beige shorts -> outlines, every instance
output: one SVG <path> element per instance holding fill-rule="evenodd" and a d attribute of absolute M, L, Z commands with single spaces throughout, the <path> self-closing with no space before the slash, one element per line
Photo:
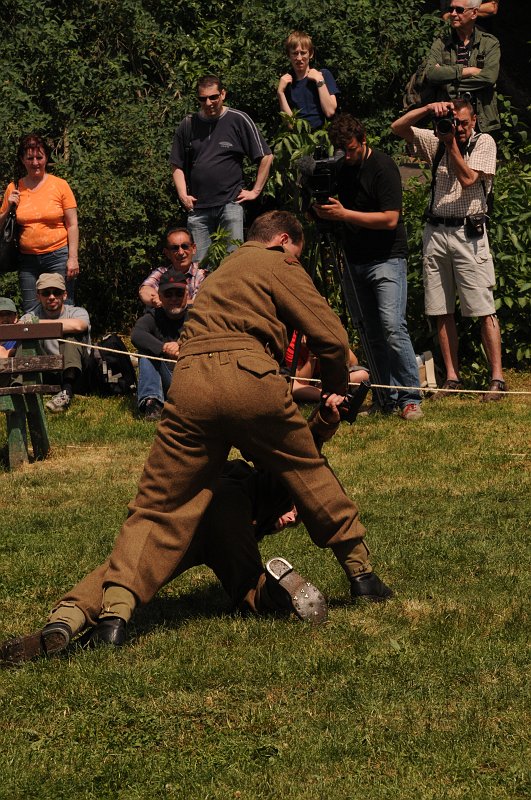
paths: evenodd
<path fill-rule="evenodd" d="M 425 295 L 425 311 L 430 317 L 454 313 L 456 292 L 459 297 L 462 317 L 481 317 L 490 315 L 495 313 L 493 290 L 495 283 L 494 264 L 491 256 L 486 231 L 481 238 L 471 238 L 466 235 L 464 226 L 454 227 L 435 226 L 427 222 L 423 235 L 423 276 Z"/>

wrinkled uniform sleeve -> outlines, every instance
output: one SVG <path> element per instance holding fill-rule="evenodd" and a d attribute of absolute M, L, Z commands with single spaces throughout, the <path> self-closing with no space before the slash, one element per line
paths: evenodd
<path fill-rule="evenodd" d="M 308 348 L 319 358 L 323 391 L 327 393 L 345 394 L 348 387 L 348 353 L 349 347 L 347 335 L 338 318 L 326 301 L 318 292 L 311 279 L 299 262 L 288 265 L 284 264 L 274 269 L 272 275 L 272 294 L 281 319 L 290 327 L 306 334 Z"/>

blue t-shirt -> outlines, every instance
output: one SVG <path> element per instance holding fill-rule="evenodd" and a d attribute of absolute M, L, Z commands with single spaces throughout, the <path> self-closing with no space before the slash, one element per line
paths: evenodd
<path fill-rule="evenodd" d="M 308 121 L 312 129 L 320 127 L 325 123 L 325 116 L 322 110 L 315 81 L 304 78 L 298 81 L 292 72 L 293 80 L 286 90 L 286 98 L 291 108 L 299 109 L 300 117 Z M 326 69 L 322 69 L 321 71 L 330 95 L 335 95 L 339 94 L 339 90 L 332 74 Z"/>

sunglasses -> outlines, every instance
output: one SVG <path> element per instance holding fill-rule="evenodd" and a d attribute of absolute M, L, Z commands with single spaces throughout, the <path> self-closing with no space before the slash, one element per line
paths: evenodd
<path fill-rule="evenodd" d="M 39 290 L 39 294 L 40 294 L 44 297 L 54 296 L 57 297 L 61 296 L 64 294 L 64 290 L 60 289 L 52 288 L 48 289 Z"/>
<path fill-rule="evenodd" d="M 470 9 L 460 6 L 450 6 L 448 10 L 449 10 L 450 15 L 453 11 L 454 12 L 458 15 L 462 15 L 465 11 L 471 10 Z"/>
<path fill-rule="evenodd" d="M 186 291 L 185 287 L 182 289 L 170 289 L 166 290 L 162 293 L 165 298 L 170 298 L 172 297 L 181 298 L 185 295 Z"/>
<path fill-rule="evenodd" d="M 221 94 L 219 93 L 218 93 L 206 96 L 198 96 L 197 100 L 201 103 L 206 103 L 207 100 L 211 100 L 209 101 L 213 102 L 217 101 L 220 98 Z"/>
<path fill-rule="evenodd" d="M 188 243 L 183 243 L 181 244 L 177 244 L 168 246 L 168 250 L 172 252 L 176 252 L 180 249 L 181 249 L 186 252 L 190 250 L 192 248 L 192 244 Z"/>

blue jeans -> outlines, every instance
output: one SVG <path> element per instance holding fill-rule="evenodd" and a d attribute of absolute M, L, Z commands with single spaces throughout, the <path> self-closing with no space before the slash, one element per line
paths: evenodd
<path fill-rule="evenodd" d="M 363 264 L 356 264 L 349 262 L 349 270 L 357 293 L 370 346 L 382 384 L 394 386 L 419 386 L 419 374 L 416 358 L 407 327 L 406 316 L 407 292 L 407 262 L 405 258 L 397 258 L 382 262 L 371 262 Z M 420 403 L 420 392 L 413 390 L 383 390 L 386 397 L 386 407 L 391 408 L 399 404 L 401 409 L 409 403 Z"/>
<path fill-rule="evenodd" d="M 211 235 L 220 225 L 228 231 L 232 239 L 237 239 L 243 242 L 244 233 L 243 229 L 244 223 L 244 212 L 242 204 L 233 201 L 222 206 L 194 210 L 189 213 L 187 221 L 187 226 L 193 236 L 197 249 L 197 260 L 201 261 L 206 255 L 211 242 Z M 230 245 L 227 249 L 227 253 L 236 249 L 237 245 Z"/>
<path fill-rule="evenodd" d="M 147 358 L 139 358 L 139 372 L 137 392 L 137 403 L 139 410 L 149 398 L 154 398 L 163 404 L 171 383 L 173 371 L 173 366 L 161 361 L 153 361 Z"/>
<path fill-rule="evenodd" d="M 56 273 L 62 275 L 66 283 L 67 297 L 66 304 L 74 305 L 74 298 L 75 278 L 66 282 L 66 265 L 68 257 L 68 247 L 66 246 L 54 251 L 39 255 L 24 254 L 20 252 L 18 260 L 19 282 L 22 298 L 23 309 L 24 313 L 33 312 L 39 305 L 36 290 L 36 281 L 42 273 Z"/>

